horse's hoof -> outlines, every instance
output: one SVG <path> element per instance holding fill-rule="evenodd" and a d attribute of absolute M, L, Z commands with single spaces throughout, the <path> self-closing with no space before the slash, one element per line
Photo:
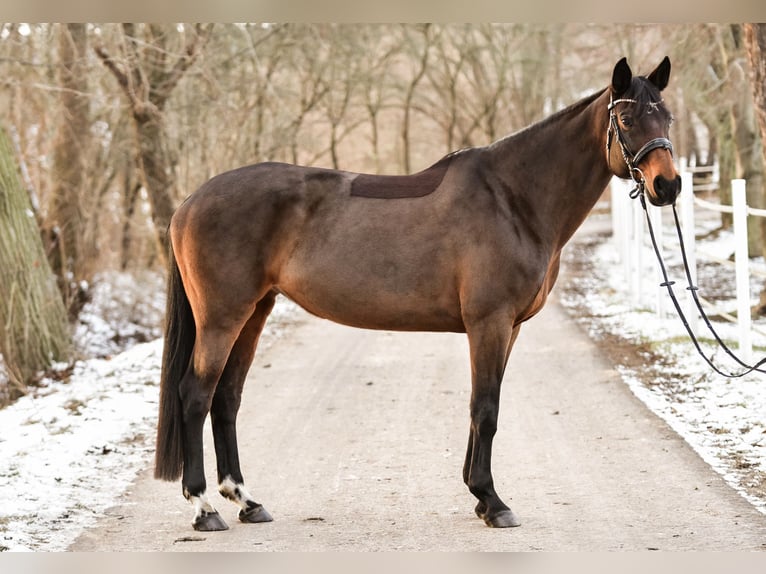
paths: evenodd
<path fill-rule="evenodd" d="M 521 523 L 516 515 L 510 510 L 504 510 L 492 516 L 485 514 L 482 517 L 487 525 L 491 527 L 498 528 L 519 527 Z"/>
<path fill-rule="evenodd" d="M 269 522 L 273 520 L 273 519 L 269 512 L 260 504 L 255 503 L 251 501 L 248 501 L 248 506 L 247 510 L 240 510 L 238 516 L 240 521 L 244 523 L 254 523 Z"/>
<path fill-rule="evenodd" d="M 193 528 L 198 531 L 220 531 L 227 530 L 228 526 L 220 516 L 218 512 L 203 512 L 200 516 L 196 517 L 193 523 Z"/>

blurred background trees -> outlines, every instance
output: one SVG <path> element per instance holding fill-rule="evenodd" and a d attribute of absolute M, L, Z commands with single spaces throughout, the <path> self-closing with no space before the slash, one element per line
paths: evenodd
<path fill-rule="evenodd" d="M 719 166 L 722 197 L 727 197 L 729 178 L 747 177 L 751 204 L 763 206 L 763 108 L 763 27 L 714 24 L 667 25 L 501 24 L 408 25 L 274 24 L 0 24 L 0 119 L 13 142 L 13 159 L 64 307 L 74 322 L 99 281 L 108 281 L 108 271 L 163 273 L 165 233 L 172 210 L 212 174 L 267 159 L 377 173 L 410 173 L 425 168 L 446 153 L 465 146 L 483 145 L 521 128 L 607 85 L 614 63 L 625 54 L 637 74 L 651 71 L 666 53 L 674 63 L 671 83 L 664 96 L 677 118 L 671 133 L 678 159 Z M 754 228 L 750 252 L 761 255 L 764 233 Z"/>

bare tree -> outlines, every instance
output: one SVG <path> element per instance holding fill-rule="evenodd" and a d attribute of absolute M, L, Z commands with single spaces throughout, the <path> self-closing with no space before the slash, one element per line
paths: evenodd
<path fill-rule="evenodd" d="M 412 69 L 411 76 L 406 82 L 405 94 L 403 104 L 403 116 L 400 135 L 402 146 L 402 152 L 403 168 L 405 173 L 410 173 L 412 164 L 411 139 L 410 135 L 412 119 L 413 103 L 418 86 L 428 70 L 430 52 L 433 41 L 433 36 L 430 24 L 425 24 L 417 27 L 417 34 L 413 34 L 410 26 L 404 25 L 403 30 L 406 54 L 410 56 L 414 65 Z"/>
<path fill-rule="evenodd" d="M 432 88 L 425 97 L 427 103 L 421 107 L 423 112 L 429 111 L 439 125 L 444 134 L 445 152 L 454 151 L 458 145 L 455 140 L 460 140 L 460 147 L 467 145 L 466 138 L 460 138 L 457 133 L 464 118 L 465 101 L 469 96 L 462 93 L 461 81 L 464 67 L 467 63 L 467 57 L 473 46 L 467 41 L 470 35 L 470 26 L 466 25 L 448 26 L 434 26 L 432 35 L 433 49 L 435 56 L 426 69 L 426 75 Z"/>
<path fill-rule="evenodd" d="M 757 24 L 749 23 L 744 25 L 744 36 L 750 67 L 752 95 L 762 142 L 766 142 L 766 24 Z M 763 161 L 766 165 L 766 146 L 760 146 Z"/>
<path fill-rule="evenodd" d="M 744 25 L 744 39 L 748 57 L 754 108 L 760 134 L 761 165 L 766 169 L 766 117 L 766 23 L 755 24 L 749 23 Z M 766 288 L 761 293 L 758 314 L 766 314 Z M 766 221 L 762 218 L 758 218 L 761 222 L 762 235 L 766 243 Z M 763 250 L 766 252 L 766 245 Z"/>
<path fill-rule="evenodd" d="M 358 54 L 361 47 L 357 45 L 358 33 L 348 34 L 347 27 L 336 24 L 322 25 L 319 30 L 320 45 L 315 48 L 323 51 L 325 78 L 328 88 L 320 104 L 329 125 L 329 142 L 327 147 L 333 168 L 340 169 L 339 145 L 345 138 L 361 122 L 350 118 L 350 111 L 356 86 L 360 81 L 361 74 L 359 68 L 360 59 Z M 325 154 L 323 149 L 320 154 Z"/>
<path fill-rule="evenodd" d="M 733 135 L 735 163 L 734 168 L 734 177 L 747 179 L 747 205 L 758 208 L 766 207 L 764 200 L 763 163 L 758 127 L 750 83 L 743 27 L 738 25 L 732 25 L 731 32 L 733 51 L 729 65 L 730 81 L 734 89 L 730 120 L 731 130 Z M 748 235 L 749 249 L 752 256 L 763 254 L 764 241 L 761 231 L 761 221 L 756 218 L 748 218 Z"/>
<path fill-rule="evenodd" d="M 548 91 L 552 65 L 552 60 L 558 59 L 558 54 L 554 54 L 550 44 L 555 27 L 536 25 L 515 25 L 512 31 L 520 37 L 521 41 L 515 44 L 514 64 L 510 69 L 510 87 L 513 99 L 513 108 L 519 112 L 518 126 L 525 126 L 541 119 L 545 114 L 546 100 L 550 95 Z"/>
<path fill-rule="evenodd" d="M 305 135 L 303 129 L 311 113 L 317 110 L 331 88 L 326 76 L 328 63 L 325 53 L 316 49 L 318 41 L 318 33 L 314 26 L 301 24 L 289 26 L 288 32 L 290 36 L 290 51 L 286 65 L 292 76 L 284 79 L 286 103 L 290 117 L 287 126 L 281 129 L 285 139 L 289 144 L 289 154 L 288 159 L 294 163 L 302 163 L 302 151 L 312 151 L 312 138 Z M 308 160 L 303 163 L 312 163 L 313 160 Z M 311 154 L 316 157 L 316 153 Z"/>
<path fill-rule="evenodd" d="M 470 123 L 462 137 L 465 145 L 471 142 L 471 133 L 477 128 L 486 142 L 495 140 L 505 133 L 511 131 L 512 123 L 503 117 L 502 109 L 510 107 L 508 96 L 508 70 L 511 65 L 514 39 L 508 32 L 507 25 L 483 24 L 476 29 L 475 46 L 467 54 L 468 60 L 467 87 L 463 90 L 474 103 L 467 111 L 470 117 Z"/>
<path fill-rule="evenodd" d="M 86 223 L 83 205 L 86 201 L 83 184 L 86 179 L 90 136 L 88 81 L 86 60 L 88 49 L 87 29 L 85 24 L 58 24 L 57 29 L 60 64 L 58 70 L 58 86 L 60 90 L 60 107 L 53 151 L 52 182 L 49 213 L 46 222 L 49 257 L 66 305 L 72 315 L 76 315 L 84 300 L 82 281 L 90 278 L 85 253 L 85 233 Z"/>
<path fill-rule="evenodd" d="M 186 178 L 182 185 L 188 192 L 201 181 L 226 167 L 259 161 L 288 158 L 284 155 L 291 146 L 287 134 L 288 118 L 293 99 L 284 93 L 282 74 L 289 73 L 290 60 L 294 47 L 290 25 L 282 24 L 248 24 L 219 25 L 206 44 L 205 58 L 200 60 L 195 75 L 187 78 L 186 88 L 178 92 L 178 107 L 168 120 L 174 121 L 171 127 L 186 143 L 182 148 L 181 171 Z M 198 141 L 205 141 L 209 145 L 197 146 Z"/>
<path fill-rule="evenodd" d="M 763 204 L 763 165 L 758 153 L 758 136 L 746 67 L 746 58 L 741 26 L 735 25 L 709 24 L 683 29 L 679 44 L 681 52 L 695 53 L 695 58 L 685 60 L 683 66 L 679 66 L 679 79 L 683 88 L 684 104 L 703 121 L 711 135 L 710 149 L 714 150 L 719 167 L 720 181 L 719 195 L 723 204 L 731 202 L 730 179 L 743 177 L 748 179 L 748 202 L 755 206 Z M 760 226 L 750 224 L 749 231 L 751 253 L 758 253 L 761 249 Z M 722 226 L 731 226 L 731 215 L 722 213 Z"/>
<path fill-rule="evenodd" d="M 384 165 L 381 155 L 381 115 L 385 108 L 392 106 L 393 96 L 395 92 L 392 80 L 394 58 L 401 48 L 393 37 L 388 28 L 374 25 L 367 25 L 362 30 L 362 41 L 365 46 L 377 46 L 377 49 L 360 51 L 361 63 L 360 68 L 363 72 L 360 79 L 361 88 L 363 93 L 363 106 L 367 114 L 370 126 L 370 140 L 372 161 L 375 173 L 383 173 Z"/>
<path fill-rule="evenodd" d="M 118 57 L 113 57 L 102 43 L 95 46 L 95 52 L 117 81 L 128 101 L 135 128 L 136 158 L 152 210 L 152 216 L 158 240 L 161 245 L 160 253 L 163 257 L 167 248 L 167 229 L 175 206 L 174 179 L 174 167 L 176 162 L 169 148 L 163 113 L 169 99 L 182 77 L 199 56 L 200 51 L 211 31 L 212 25 L 183 26 L 181 33 L 183 46 L 178 54 L 170 45 L 171 29 L 166 26 L 151 24 L 137 27 L 132 24 L 123 24 Z"/>

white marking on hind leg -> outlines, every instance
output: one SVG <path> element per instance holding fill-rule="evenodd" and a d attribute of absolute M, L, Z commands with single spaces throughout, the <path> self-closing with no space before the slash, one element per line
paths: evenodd
<path fill-rule="evenodd" d="M 215 508 L 210 504 L 204 491 L 198 496 L 190 495 L 185 489 L 184 494 L 187 499 L 193 505 L 195 513 L 195 518 L 203 515 L 204 514 L 211 514 L 216 512 Z"/>
<path fill-rule="evenodd" d="M 242 483 L 235 483 L 231 477 L 227 476 L 219 485 L 219 491 L 221 495 L 238 505 L 242 510 L 247 511 L 248 509 L 248 501 L 255 503 L 254 499 L 246 489 Z"/>

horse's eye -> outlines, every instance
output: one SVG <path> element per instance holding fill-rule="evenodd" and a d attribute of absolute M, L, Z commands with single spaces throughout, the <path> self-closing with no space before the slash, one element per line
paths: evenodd
<path fill-rule="evenodd" d="M 622 114 L 620 117 L 621 123 L 622 123 L 624 127 L 628 128 L 632 127 L 633 123 L 633 117 L 627 114 Z"/>

